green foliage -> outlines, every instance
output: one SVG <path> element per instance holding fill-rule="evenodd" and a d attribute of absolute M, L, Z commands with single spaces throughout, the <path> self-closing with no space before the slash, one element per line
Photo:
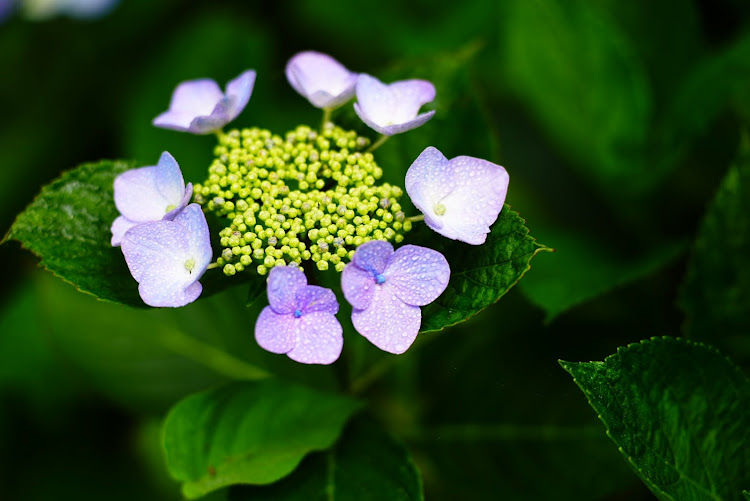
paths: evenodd
<path fill-rule="evenodd" d="M 479 246 L 474 246 L 461 242 L 442 239 L 436 248 L 445 255 L 451 267 L 451 278 L 446 290 L 437 300 L 423 309 L 422 332 L 437 331 L 465 320 L 499 300 L 530 268 L 530 261 L 539 252 L 553 250 L 536 242 L 524 225 L 525 221 L 506 205 L 501 212 L 484 244 Z"/>
<path fill-rule="evenodd" d="M 722 339 L 732 342 L 741 342 L 750 332 L 750 268 L 747 263 L 750 252 L 750 157 L 746 153 L 729 170 L 721 184 L 715 198 L 708 208 L 700 226 L 680 297 L 680 304 L 688 317 L 685 326 L 686 334 L 692 337 L 718 342 Z"/>
<path fill-rule="evenodd" d="M 547 235 L 547 240 L 555 245 L 555 257 L 535 261 L 535 271 L 523 280 L 520 285 L 521 289 L 530 300 L 546 312 L 546 322 L 550 322 L 560 314 L 611 290 L 647 276 L 682 255 L 686 247 L 684 243 L 680 242 L 655 248 L 647 254 L 633 259 L 626 259 L 617 255 L 611 250 L 602 247 L 600 243 L 587 237 L 578 236 L 569 232 L 559 233 L 553 238 Z"/>
<path fill-rule="evenodd" d="M 347 428 L 335 446 L 329 451 L 308 456 L 291 476 L 271 485 L 259 487 L 232 487 L 228 501 L 326 501 L 331 499 L 369 501 L 415 501 L 423 499 L 420 476 L 406 449 L 371 421 L 359 418 L 353 421 Z"/>
<path fill-rule="evenodd" d="M 606 427 L 608 434 L 639 476 L 660 500 L 740 500 L 743 487 L 750 485 L 750 450 L 746 446 L 750 436 L 750 383 L 742 372 L 717 351 L 704 345 L 674 338 L 654 338 L 622 348 L 602 362 L 561 363 L 582 390 Z"/>
<path fill-rule="evenodd" d="M 346 422 L 361 405 L 358 401 L 340 395 L 324 393 L 275 380 L 269 380 L 256 383 L 235 383 L 190 396 L 176 405 L 167 416 L 164 431 L 164 442 L 169 470 L 173 477 L 183 483 L 183 494 L 191 500 L 222 487 L 234 484 L 269 484 L 291 473 L 308 452 L 326 449 L 336 441 Z"/>
<path fill-rule="evenodd" d="M 651 110 L 650 95 L 642 63 L 627 39 L 613 22 L 584 0 L 513 0 L 503 3 L 500 28 L 502 59 L 506 76 L 513 91 L 525 101 L 550 135 L 580 168 L 582 173 L 618 190 L 637 189 L 653 181 L 654 169 L 642 160 Z"/>
<path fill-rule="evenodd" d="M 103 161 L 99 163 L 85 164 L 67 172 L 44 188 L 31 204 L 19 215 L 5 239 L 17 240 L 41 259 L 41 265 L 81 291 L 91 294 L 100 299 L 132 305 L 143 306 L 137 290 L 137 284 L 130 274 L 120 249 L 111 247 L 111 224 L 119 214 L 115 206 L 113 196 L 113 184 L 115 176 L 134 166 L 128 163 L 119 161 Z"/>

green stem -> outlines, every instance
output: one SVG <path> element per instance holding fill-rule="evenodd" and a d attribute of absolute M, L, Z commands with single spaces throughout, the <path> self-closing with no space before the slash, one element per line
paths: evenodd
<path fill-rule="evenodd" d="M 218 142 L 221 142 L 221 140 L 224 135 L 223 129 L 219 129 L 215 131 L 215 133 Z"/>
<path fill-rule="evenodd" d="M 368 153 L 372 152 L 381 146 L 390 136 L 384 135 L 380 135 L 382 136 L 365 151 Z"/>
<path fill-rule="evenodd" d="M 216 262 L 213 262 L 209 264 L 206 269 L 208 270 L 218 268 L 219 266 L 220 265 Z"/>
<path fill-rule="evenodd" d="M 416 222 L 424 221 L 424 216 L 423 214 L 419 214 L 421 215 L 413 216 L 405 218 L 405 221 Z"/>
<path fill-rule="evenodd" d="M 324 109 L 323 112 L 323 116 L 321 126 L 321 132 L 324 130 L 327 123 L 330 122 L 331 113 L 331 109 Z"/>
<path fill-rule="evenodd" d="M 257 380 L 269 378 L 271 374 L 260 368 L 231 356 L 223 351 L 189 336 L 177 329 L 166 328 L 161 331 L 160 340 L 165 347 L 186 358 L 205 366 L 217 373 L 234 380 Z"/>

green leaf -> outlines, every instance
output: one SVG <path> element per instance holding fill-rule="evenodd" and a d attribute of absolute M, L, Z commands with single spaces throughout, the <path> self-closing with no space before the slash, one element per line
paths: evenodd
<path fill-rule="evenodd" d="M 698 232 L 679 302 L 687 317 L 685 331 L 688 336 L 717 342 L 719 337 L 732 343 L 733 338 L 740 343 L 750 332 L 750 267 L 746 264 L 750 253 L 750 156 L 743 156 L 731 167 L 721 184 L 715 198 L 708 208 Z"/>
<path fill-rule="evenodd" d="M 335 447 L 329 451 L 309 456 L 292 475 L 272 485 L 260 487 L 235 487 L 230 490 L 229 501 L 317 501 L 334 500 L 385 501 L 414 501 L 423 499 L 420 475 L 407 450 L 378 426 L 369 420 L 357 419 L 350 424 Z"/>
<path fill-rule="evenodd" d="M 542 259 L 535 263 L 535 272 L 525 279 L 520 286 L 525 295 L 535 304 L 546 312 L 546 322 L 550 322 L 560 314 L 574 307 L 621 286 L 647 276 L 653 273 L 682 255 L 686 248 L 685 242 L 678 242 L 660 246 L 637 258 L 624 258 L 605 248 L 593 238 L 573 234 L 569 232 L 553 234 L 546 234 L 545 241 L 554 242 L 556 252 L 553 258 Z"/>
<path fill-rule="evenodd" d="M 584 0 L 512 0 L 504 2 L 502 7 L 501 38 L 502 59 L 508 84 L 533 112 L 549 134 L 580 169 L 582 173 L 620 191 L 640 189 L 654 179 L 654 168 L 643 160 L 651 109 L 649 87 L 642 64 L 627 38 L 614 23 Z"/>
<path fill-rule="evenodd" d="M 451 267 L 451 278 L 446 290 L 437 300 L 423 309 L 422 332 L 437 331 L 466 320 L 500 299 L 530 268 L 530 260 L 539 252 L 553 250 L 538 243 L 531 237 L 523 219 L 507 205 L 502 210 L 498 219 L 492 227 L 485 243 L 479 246 L 473 246 L 462 242 L 440 239 L 438 246 L 430 245 L 445 255 Z"/>
<path fill-rule="evenodd" d="M 346 422 L 360 407 L 360 402 L 347 397 L 320 392 L 276 380 L 254 383 L 235 383 L 188 397 L 176 405 L 167 416 L 164 432 L 164 442 L 169 470 L 173 477 L 183 483 L 183 494 L 191 500 L 222 487 L 234 484 L 269 484 L 291 473 L 309 452 L 326 449 L 336 441 Z"/>
<path fill-rule="evenodd" d="M 742 488 L 750 484 L 750 383 L 741 371 L 716 350 L 705 345 L 675 338 L 655 338 L 621 348 L 602 362 L 574 363 L 560 361 L 562 367 L 571 374 L 606 427 L 608 434 L 639 476 L 660 500 L 740 500 Z"/>
<path fill-rule="evenodd" d="M 43 188 L 41 192 L 27 209 L 19 215 L 4 240 L 17 240 L 41 259 L 41 265 L 64 280 L 74 285 L 78 290 L 91 294 L 100 299 L 137 306 L 144 306 L 138 294 L 137 284 L 130 274 L 120 249 L 111 247 L 111 224 L 119 214 L 113 201 L 113 184 L 115 176 L 134 166 L 126 162 L 118 161 L 104 161 L 97 163 L 85 164 L 65 173 L 59 178 Z"/>

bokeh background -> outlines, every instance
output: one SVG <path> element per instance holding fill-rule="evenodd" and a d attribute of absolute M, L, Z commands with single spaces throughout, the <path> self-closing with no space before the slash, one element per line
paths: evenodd
<path fill-rule="evenodd" d="M 466 323 L 423 340 L 366 391 L 374 414 L 410 448 L 423 475 L 428 500 L 652 500 L 620 456 L 577 387 L 556 360 L 600 360 L 625 344 L 658 335 L 680 335 L 684 318 L 676 299 L 700 217 L 739 148 L 750 111 L 750 4 L 741 0 L 501 0 L 348 2 L 336 0 L 268 2 L 225 1 L 207 2 L 124 0 L 100 19 L 79 19 L 65 15 L 30 19 L 23 5 L 6 13 L 0 30 L 0 226 L 3 233 L 44 184 L 75 165 L 106 158 L 135 159 L 139 165 L 153 165 L 165 149 L 177 158 L 188 181 L 200 182 L 211 158 L 214 137 L 196 137 L 151 127 L 151 120 L 167 107 L 172 89 L 181 80 L 208 76 L 223 84 L 249 67 L 259 72 L 253 98 L 234 126 L 264 126 L 279 134 L 301 123 L 317 126 L 321 115 L 289 87 L 282 70 L 296 51 L 312 49 L 332 54 L 349 68 L 386 79 L 427 78 L 437 85 L 436 117 L 422 128 L 393 138 L 377 153 L 388 180 L 402 185 L 406 168 L 427 145 L 437 146 L 446 156 L 472 155 L 504 165 L 512 177 L 507 202 L 525 218 L 533 236 L 558 252 L 535 257 L 529 274 L 503 300 Z M 169 334 L 177 329 L 207 346 L 216 346 L 242 360 L 263 357 L 252 338 L 253 317 L 230 295 L 215 296 L 179 311 L 142 311 L 98 302 L 37 268 L 35 258 L 11 241 L 0 248 L 0 500 L 178 500 L 179 490 L 166 474 L 158 443 L 161 418 L 180 397 L 227 379 L 195 357 L 196 347 Z M 348 108 L 334 118 L 366 133 Z M 730 355 L 742 363 L 750 352 L 745 346 L 732 345 Z M 298 379 L 323 373 L 297 368 Z"/>

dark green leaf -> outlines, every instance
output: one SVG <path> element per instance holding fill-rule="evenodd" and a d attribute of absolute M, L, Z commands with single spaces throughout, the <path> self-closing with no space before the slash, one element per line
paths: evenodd
<path fill-rule="evenodd" d="M 368 420 L 358 419 L 350 424 L 335 447 L 329 451 L 309 456 L 293 474 L 269 486 L 232 488 L 228 501 L 316 501 L 345 500 L 374 501 L 410 501 L 423 499 L 420 476 L 406 449 L 376 425 Z"/>
<path fill-rule="evenodd" d="M 602 362 L 575 363 L 561 362 L 584 393 L 606 427 L 608 434 L 645 484 L 662 500 L 741 500 L 742 489 L 750 484 L 750 383 L 741 371 L 716 350 L 701 344 L 674 338 L 654 338 L 622 348 Z"/>
<path fill-rule="evenodd" d="M 484 244 L 479 246 L 474 246 L 461 242 L 441 239 L 439 245 L 434 247 L 445 255 L 451 267 L 451 279 L 445 292 L 434 302 L 423 309 L 422 332 L 437 331 L 465 320 L 497 301 L 521 278 L 530 267 L 530 260 L 539 252 L 553 250 L 538 243 L 531 237 L 523 219 L 506 205 L 501 212 Z"/>
<path fill-rule="evenodd" d="M 280 479 L 292 472 L 308 452 L 327 449 L 335 442 L 348 419 L 361 406 L 358 401 L 340 395 L 324 393 L 274 380 L 255 383 L 236 383 L 191 396 L 180 402 L 170 411 L 165 423 L 164 442 L 169 470 L 173 477 L 183 483 L 183 494 L 191 500 L 219 488 L 234 484 L 268 484 Z"/>
<path fill-rule="evenodd" d="M 555 245 L 555 255 L 535 262 L 535 272 L 523 280 L 520 286 L 525 295 L 535 304 L 546 312 L 546 321 L 549 322 L 563 312 L 623 285 L 647 276 L 681 256 L 686 247 L 684 241 L 659 247 L 646 254 L 633 259 L 627 259 L 617 256 L 590 237 L 578 236 L 568 232 L 556 234 L 554 238 L 549 235 L 544 238 Z"/>
<path fill-rule="evenodd" d="M 117 161 L 103 161 L 99 163 L 85 164 L 65 173 L 58 179 L 46 186 L 27 209 L 18 216 L 6 238 L 18 241 L 41 259 L 41 265 L 64 280 L 74 285 L 78 290 L 89 293 L 100 299 L 143 307 L 135 281 L 130 275 L 120 249 L 111 247 L 110 225 L 119 214 L 113 201 L 113 181 L 116 176 L 133 166 L 127 162 Z"/>
<path fill-rule="evenodd" d="M 619 28 L 584 0 L 513 0 L 502 3 L 501 40 L 505 75 L 513 91 L 524 100 L 552 138 L 560 145 L 587 177 L 592 177 L 617 190 L 636 189 L 648 184 L 653 178 L 653 167 L 642 160 L 650 116 L 650 94 L 642 63 Z"/>
<path fill-rule="evenodd" d="M 686 335 L 715 342 L 721 337 L 731 343 L 733 338 L 741 340 L 750 333 L 750 267 L 746 264 L 750 253 L 750 156 L 744 156 L 730 168 L 721 185 L 715 198 L 708 208 L 700 227 L 680 298 L 680 305 L 687 315 Z"/>

